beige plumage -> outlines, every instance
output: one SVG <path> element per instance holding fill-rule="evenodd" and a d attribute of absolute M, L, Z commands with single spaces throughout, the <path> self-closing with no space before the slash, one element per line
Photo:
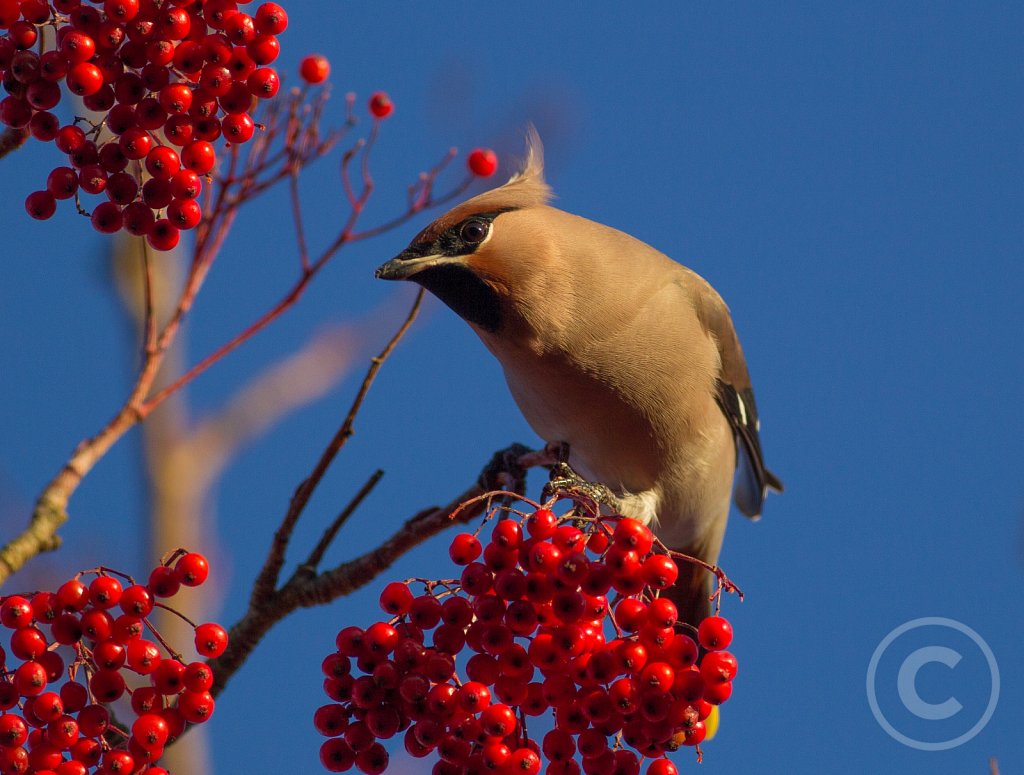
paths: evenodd
<path fill-rule="evenodd" d="M 735 503 L 746 516 L 758 517 L 768 488 L 781 491 L 781 483 L 763 466 L 756 409 L 746 364 L 726 306 L 714 289 L 695 273 L 625 233 L 549 206 L 550 190 L 544 180 L 540 143 L 532 131 L 525 168 L 505 185 L 468 200 L 433 222 L 398 256 L 377 269 L 378 278 L 412 280 L 430 290 L 470 324 L 503 367 L 511 392 L 529 424 L 546 442 L 569 444 L 571 468 L 587 479 L 607 485 L 620 497 L 622 512 L 653 524 L 666 545 L 713 563 L 718 561 L 735 477 Z M 683 619 L 695 624 L 708 613 L 712 575 L 686 565 L 673 592 Z"/>

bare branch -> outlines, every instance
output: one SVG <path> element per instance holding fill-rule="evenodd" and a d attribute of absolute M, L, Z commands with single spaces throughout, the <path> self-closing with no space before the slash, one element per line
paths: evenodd
<path fill-rule="evenodd" d="M 215 696 L 222 690 L 269 630 L 276 624 L 298 608 L 319 605 L 350 593 L 370 582 L 403 554 L 454 523 L 451 516 L 465 501 L 483 494 L 476 484 L 445 506 L 423 510 L 409 519 L 379 547 L 337 567 L 313 576 L 299 569 L 281 590 L 272 590 L 263 597 L 252 596 L 247 613 L 229 630 L 229 647 L 222 656 L 210 662 L 216 679 L 212 691 Z M 484 500 L 477 500 L 477 506 L 460 510 L 458 521 L 466 522 L 483 512 Z"/>
<path fill-rule="evenodd" d="M 353 433 L 354 421 L 376 376 L 384 362 L 411 326 L 418 314 L 424 294 L 421 288 L 406 319 L 378 356 L 372 359 L 371 364 L 345 419 L 325 450 L 311 473 L 296 489 L 283 520 L 275 534 L 270 553 L 254 584 L 251 603 L 266 598 L 272 594 L 277 585 L 284 562 L 286 550 L 294 528 L 314 491 L 319 484 L 330 465 Z"/>
<path fill-rule="evenodd" d="M 324 532 L 321 538 L 305 562 L 301 567 L 308 573 L 315 573 L 319 566 L 324 554 L 340 530 L 362 502 L 378 484 L 385 472 L 381 469 L 377 469 Z"/>

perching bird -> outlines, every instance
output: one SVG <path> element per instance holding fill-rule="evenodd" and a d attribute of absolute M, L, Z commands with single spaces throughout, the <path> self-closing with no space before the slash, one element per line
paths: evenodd
<path fill-rule="evenodd" d="M 736 506 L 748 517 L 758 518 L 768 489 L 782 491 L 782 483 L 764 466 L 754 397 L 745 361 L 725 303 L 705 280 L 648 245 L 620 231 L 549 206 L 551 192 L 544 179 L 541 146 L 535 132 L 529 132 L 527 163 L 508 183 L 458 205 L 420 232 L 403 252 L 377 269 L 378 278 L 412 280 L 432 292 L 469 324 L 502 365 L 513 397 L 530 425 L 546 442 L 568 444 L 570 468 L 588 480 L 606 485 L 618 498 L 621 512 L 652 525 L 666 546 L 716 564 L 724 535 L 734 481 Z M 693 564 L 681 563 L 680 578 L 672 592 L 682 619 L 695 625 L 709 613 L 713 576 Z"/>

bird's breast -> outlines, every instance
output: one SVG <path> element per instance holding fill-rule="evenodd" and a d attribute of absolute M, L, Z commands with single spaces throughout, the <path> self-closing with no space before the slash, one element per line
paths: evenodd
<path fill-rule="evenodd" d="M 588 373 L 563 357 L 536 357 L 529 353 L 495 352 L 502 363 L 510 390 L 525 418 L 537 434 L 547 442 L 567 442 L 570 447 L 570 465 L 584 477 L 628 492 L 639 492 L 653 489 L 665 460 L 664 439 L 660 438 L 639 396 L 623 392 L 600 374 Z"/>

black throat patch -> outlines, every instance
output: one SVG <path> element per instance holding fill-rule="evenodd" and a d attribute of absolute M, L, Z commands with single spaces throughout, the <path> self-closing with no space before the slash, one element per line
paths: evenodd
<path fill-rule="evenodd" d="M 455 264 L 443 264 L 424 269 L 410 278 L 435 295 L 458 315 L 468 322 L 478 326 L 489 332 L 496 332 L 501 325 L 501 310 L 499 296 L 490 286 L 466 266 Z"/>

